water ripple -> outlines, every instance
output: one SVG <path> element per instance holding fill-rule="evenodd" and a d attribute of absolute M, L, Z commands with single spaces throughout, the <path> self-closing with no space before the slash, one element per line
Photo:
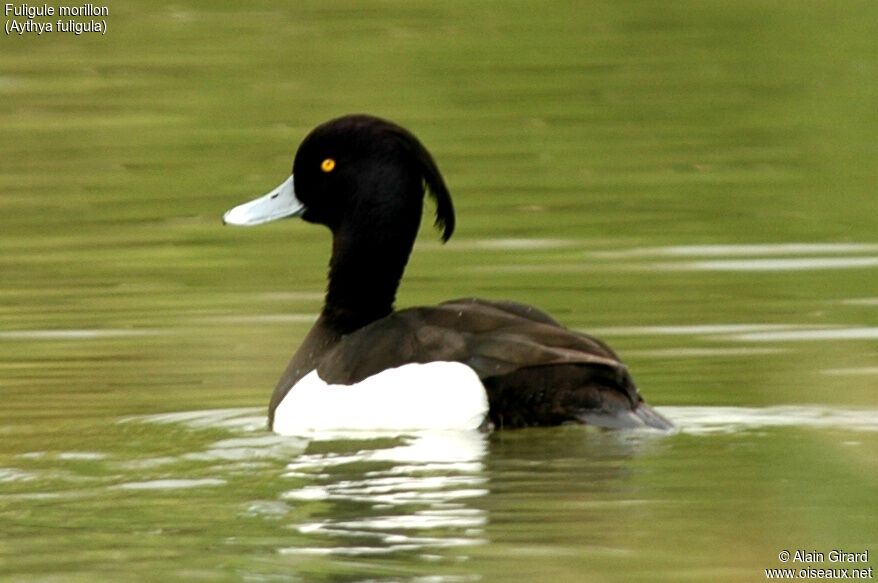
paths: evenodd
<path fill-rule="evenodd" d="M 649 267 L 656 270 L 683 271 L 789 271 L 868 268 L 878 266 L 878 257 L 873 256 L 865 257 L 816 257 L 773 259 L 751 259 L 699 261 L 672 263 L 656 263 Z"/>
<path fill-rule="evenodd" d="M 0 340 L 83 340 L 107 338 L 129 338 L 155 336 L 170 333 L 166 331 L 153 329 L 53 329 L 51 330 L 24 330 L 0 331 Z"/>
<path fill-rule="evenodd" d="M 852 431 L 878 431 L 878 411 L 871 409 L 844 409 L 814 406 L 734 407 L 684 407 L 659 407 L 658 410 L 674 422 L 679 432 L 699 435 L 721 433 L 735 433 L 743 431 L 776 427 L 796 427 L 822 429 L 844 429 Z"/>
<path fill-rule="evenodd" d="M 204 478 L 200 479 L 160 479 L 138 482 L 130 482 L 116 485 L 111 488 L 126 490 L 175 490 L 196 488 L 210 486 L 221 486 L 227 483 L 226 479 L 214 478 Z"/>
<path fill-rule="evenodd" d="M 878 252 L 878 244 L 870 243 L 781 243 L 777 244 L 715 244 L 633 248 L 625 250 L 593 253 L 594 256 L 611 258 L 661 256 L 688 257 L 778 256 L 787 255 L 806 255 L 860 253 Z"/>

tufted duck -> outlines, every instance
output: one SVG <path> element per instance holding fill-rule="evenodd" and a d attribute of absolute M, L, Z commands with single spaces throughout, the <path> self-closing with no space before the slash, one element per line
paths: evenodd
<path fill-rule="evenodd" d="M 293 216 L 329 227 L 333 237 L 328 287 L 322 312 L 278 382 L 269 405 L 269 426 L 278 433 L 291 434 L 338 430 L 408 430 L 494 427 L 499 429 L 556 425 L 571 422 L 610 428 L 671 428 L 672 424 L 644 403 L 626 367 L 601 340 L 565 328 L 544 312 L 525 304 L 472 298 L 452 300 L 435 306 L 394 310 L 394 299 L 419 227 L 425 189 L 436 202 L 436 224 L 446 242 L 454 232 L 455 218 L 451 197 L 431 155 L 413 134 L 393 123 L 368 115 L 349 115 L 321 124 L 304 139 L 295 156 L 292 175 L 269 194 L 229 210 L 224 216 L 225 224 L 254 225 Z"/>

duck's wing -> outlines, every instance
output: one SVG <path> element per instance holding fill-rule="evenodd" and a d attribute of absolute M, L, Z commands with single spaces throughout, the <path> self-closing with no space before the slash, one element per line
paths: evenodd
<path fill-rule="evenodd" d="M 491 302 L 479 299 L 461 299 L 444 303 L 437 306 L 412 308 L 395 312 L 345 337 L 327 353 L 318 367 L 321 378 L 330 383 L 350 385 L 386 369 L 409 363 L 423 363 L 439 361 L 461 362 L 471 367 L 483 378 L 507 374 L 522 367 L 568 363 L 592 364 L 615 369 L 622 366 L 615 354 L 595 339 L 571 331 L 561 326 L 546 314 L 532 307 L 510 302 Z"/>
<path fill-rule="evenodd" d="M 493 423 L 504 426 L 553 425 L 570 420 L 610 427 L 646 425 L 668 427 L 670 423 L 651 422 L 636 411 L 641 408 L 649 409 L 643 402 L 626 368 L 611 349 L 597 339 L 568 330 L 539 309 L 513 302 L 495 302 L 470 298 L 450 301 L 433 307 L 420 307 L 398 311 L 345 337 L 325 355 L 318 367 L 318 375 L 328 383 L 350 385 L 386 369 L 412 363 L 443 361 L 463 363 L 473 369 L 482 380 L 488 392 Z"/>

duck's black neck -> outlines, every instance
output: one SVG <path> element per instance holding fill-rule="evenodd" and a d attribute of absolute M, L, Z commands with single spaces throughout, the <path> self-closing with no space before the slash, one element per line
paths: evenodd
<path fill-rule="evenodd" d="M 326 301 L 322 314 L 325 324 L 341 334 L 348 334 L 392 312 L 396 293 L 412 248 L 416 232 L 412 230 L 407 232 L 399 231 L 380 233 L 372 230 L 368 239 L 357 237 L 356 229 L 340 229 L 334 233 Z"/>

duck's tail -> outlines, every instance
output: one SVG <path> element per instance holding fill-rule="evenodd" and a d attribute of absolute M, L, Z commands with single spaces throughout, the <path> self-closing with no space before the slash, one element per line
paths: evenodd
<path fill-rule="evenodd" d="M 673 424 L 643 401 L 625 367 L 592 366 L 580 364 L 562 364 L 523 368 L 503 376 L 483 379 L 489 397 L 491 421 L 496 428 L 508 428 L 532 426 L 549 426 L 572 422 L 610 429 L 628 429 L 649 428 L 666 431 L 673 429 Z"/>
<path fill-rule="evenodd" d="M 673 423 L 642 401 L 634 409 L 629 411 L 583 410 L 577 416 L 578 420 L 584 424 L 611 429 L 629 429 L 648 428 L 665 431 L 671 431 L 674 427 Z"/>

